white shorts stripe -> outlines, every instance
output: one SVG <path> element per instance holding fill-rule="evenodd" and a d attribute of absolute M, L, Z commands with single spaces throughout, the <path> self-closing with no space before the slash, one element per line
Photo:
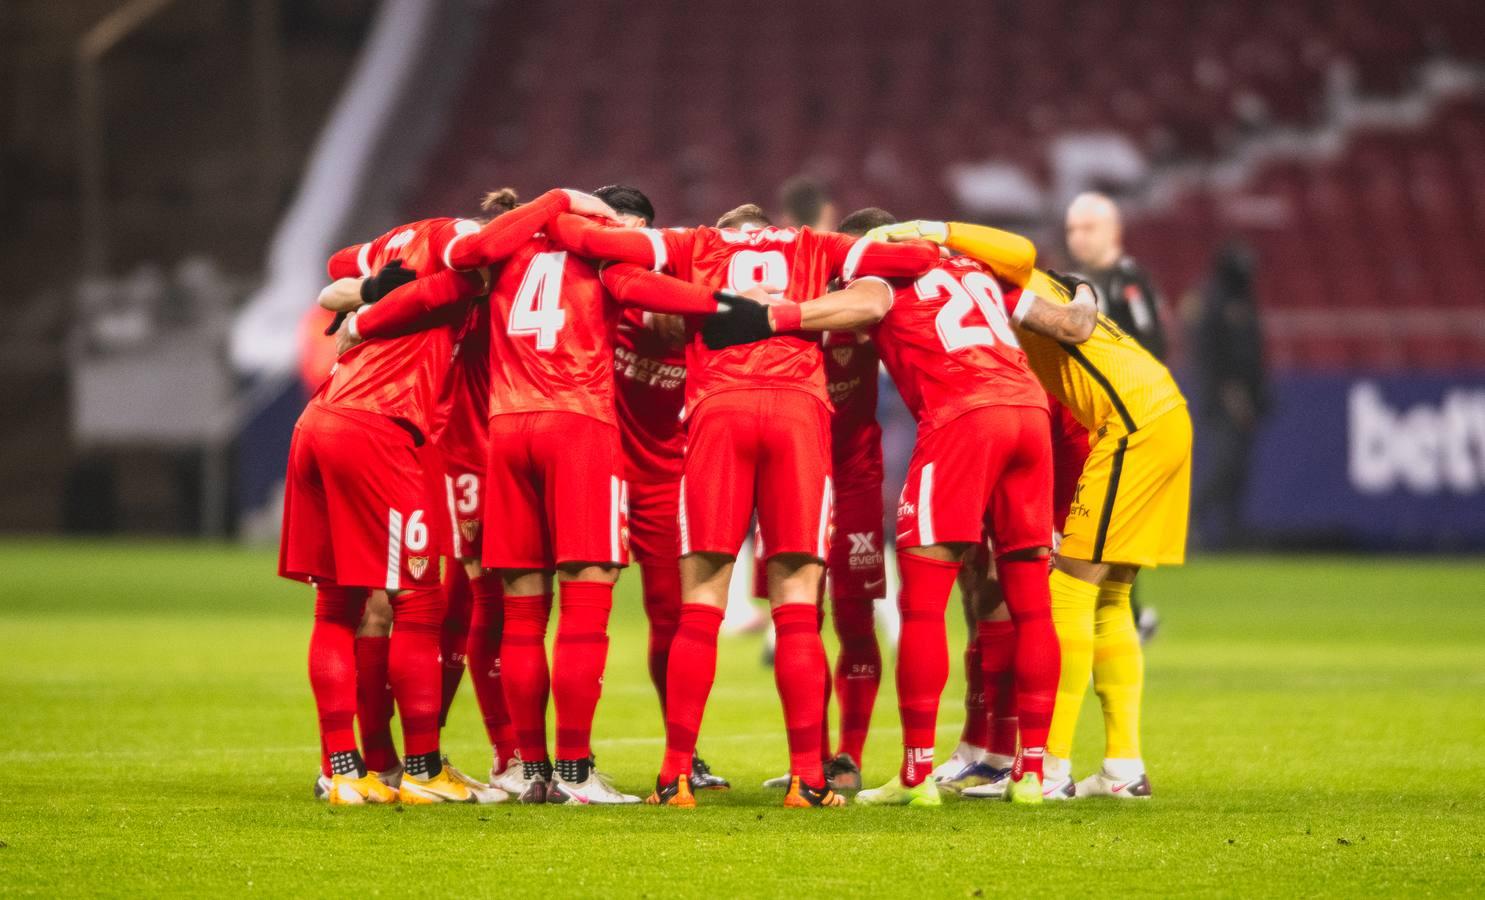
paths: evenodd
<path fill-rule="evenodd" d="M 934 463 L 929 463 L 921 470 L 917 510 L 918 528 L 920 540 L 920 545 L 925 546 L 936 544 L 933 525 L 932 504 L 933 472 Z"/>
<path fill-rule="evenodd" d="M 610 533 L 611 547 L 609 561 L 616 563 L 621 562 L 620 547 L 620 525 L 621 491 L 620 479 L 616 476 L 611 475 L 610 494 Z"/>
<path fill-rule="evenodd" d="M 817 542 L 817 556 L 823 559 L 827 558 L 829 528 L 833 507 L 833 489 L 832 480 L 828 475 L 824 482 Z"/>
<path fill-rule="evenodd" d="M 687 555 L 691 552 L 686 499 L 686 483 L 684 474 L 681 479 L 679 491 L 678 522 L 680 537 L 680 551 L 682 556 Z"/>
<path fill-rule="evenodd" d="M 395 509 L 389 509 L 388 524 L 388 536 L 386 590 L 391 591 L 400 590 L 400 561 L 402 549 L 403 515 Z"/>
<path fill-rule="evenodd" d="M 465 555 L 463 551 L 462 542 L 457 517 L 454 481 L 452 475 L 446 475 L 447 502 L 452 535 L 452 546 L 454 559 L 462 559 Z"/>

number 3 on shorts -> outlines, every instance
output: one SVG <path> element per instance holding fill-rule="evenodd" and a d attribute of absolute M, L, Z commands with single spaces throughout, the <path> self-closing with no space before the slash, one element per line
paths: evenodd
<path fill-rule="evenodd" d="M 565 324 L 566 315 L 560 304 L 562 275 L 565 267 L 566 251 L 539 253 L 531 260 L 516 295 L 508 318 L 508 333 L 512 335 L 535 335 L 535 345 L 538 350 L 547 351 L 555 348 L 558 333 Z"/>

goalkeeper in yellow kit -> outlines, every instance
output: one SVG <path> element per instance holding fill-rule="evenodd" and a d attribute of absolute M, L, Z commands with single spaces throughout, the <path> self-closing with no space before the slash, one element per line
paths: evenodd
<path fill-rule="evenodd" d="M 1081 341 L 1056 341 L 1022 328 L 1017 333 L 1030 366 L 1049 393 L 1065 405 L 1089 432 L 1090 451 L 1076 489 L 1050 579 L 1052 614 L 1062 651 L 1062 670 L 1048 743 L 1043 789 L 1048 800 L 1102 795 L 1124 798 L 1150 797 L 1151 791 L 1138 740 L 1144 659 L 1130 608 L 1130 589 L 1140 568 L 1183 563 L 1189 513 L 1192 428 L 1185 400 L 1168 370 L 1108 318 L 1100 315 Z M 988 264 L 1001 276 L 1054 303 L 1071 302 L 1069 285 L 1034 268 L 1035 251 L 1023 238 L 983 226 L 925 221 L 888 226 L 884 238 L 927 238 Z M 1069 760 L 1074 732 L 1090 673 L 1103 708 L 1106 733 L 1105 759 L 1100 771 L 1073 783 Z"/>

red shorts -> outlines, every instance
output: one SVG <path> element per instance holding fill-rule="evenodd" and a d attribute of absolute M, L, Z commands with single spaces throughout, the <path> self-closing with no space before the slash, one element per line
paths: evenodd
<path fill-rule="evenodd" d="M 333 409 L 312 403 L 301 415 L 291 440 L 281 536 L 279 572 L 283 577 L 394 591 L 414 587 L 436 587 L 440 578 L 439 558 L 446 539 L 441 497 L 430 493 L 429 472 L 438 470 L 437 458 L 411 429 L 386 416 L 355 410 Z"/>
<path fill-rule="evenodd" d="M 834 497 L 833 533 L 828 551 L 827 564 L 830 596 L 837 601 L 867 601 L 884 597 L 886 578 L 884 550 L 884 512 L 880 481 L 853 486 L 848 492 L 843 485 Z"/>
<path fill-rule="evenodd" d="M 1061 531 L 1065 525 L 1085 464 L 1090 452 L 1088 431 L 1075 419 L 1067 408 L 1055 400 L 1051 400 L 1051 439 L 1053 459 L 1053 522 L 1055 530 Z"/>
<path fill-rule="evenodd" d="M 503 569 L 552 569 L 563 563 L 628 564 L 622 455 L 617 427 L 585 415 L 559 411 L 502 414 L 491 419 L 483 536 L 483 565 Z"/>
<path fill-rule="evenodd" d="M 657 563 L 675 565 L 680 557 L 680 534 L 678 520 L 680 480 L 649 483 L 634 482 L 628 483 L 627 508 L 630 548 L 633 559 L 642 565 Z"/>
<path fill-rule="evenodd" d="M 831 503 L 829 416 L 825 404 L 801 390 L 732 390 L 706 397 L 690 416 L 679 516 L 682 554 L 706 552 L 737 555 L 756 509 L 763 559 L 782 553 L 806 554 L 823 560 L 827 554 Z"/>
<path fill-rule="evenodd" d="M 1047 411 L 1030 407 L 990 406 L 971 410 L 919 438 L 912 455 L 897 514 L 897 545 L 906 548 L 948 543 L 975 543 L 989 536 L 997 554 L 1050 545 L 1052 468 Z"/>
<path fill-rule="evenodd" d="M 452 532 L 451 554 L 456 558 L 478 560 L 481 556 L 484 509 L 484 465 L 474 466 L 467 462 L 446 456 L 444 485 Z"/>

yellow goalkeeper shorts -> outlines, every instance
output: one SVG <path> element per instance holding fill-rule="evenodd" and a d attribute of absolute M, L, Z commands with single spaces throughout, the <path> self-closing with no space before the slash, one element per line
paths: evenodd
<path fill-rule="evenodd" d="M 1131 434 L 1110 429 L 1094 438 L 1064 527 L 1059 552 L 1066 557 L 1094 562 L 1150 567 L 1181 564 L 1184 560 L 1190 507 L 1192 424 L 1184 404 L 1162 414 Z"/>

